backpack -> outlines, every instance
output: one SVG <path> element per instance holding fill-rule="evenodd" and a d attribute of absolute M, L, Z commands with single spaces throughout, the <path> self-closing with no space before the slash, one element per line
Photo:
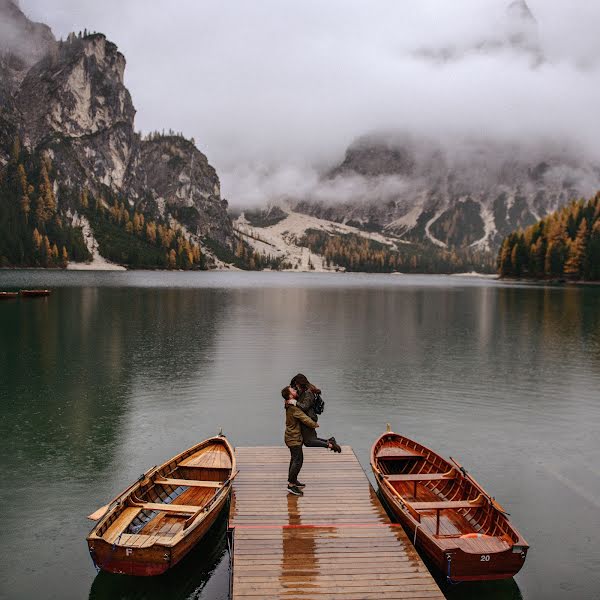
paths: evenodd
<path fill-rule="evenodd" d="M 319 415 L 323 413 L 325 404 L 324 401 L 321 396 L 320 391 L 319 393 L 315 393 L 314 396 L 313 408 L 316 414 Z"/>

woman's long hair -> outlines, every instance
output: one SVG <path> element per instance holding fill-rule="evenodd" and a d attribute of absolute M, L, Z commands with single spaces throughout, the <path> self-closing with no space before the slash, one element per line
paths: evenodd
<path fill-rule="evenodd" d="M 292 378 L 290 385 L 293 387 L 299 388 L 303 391 L 308 390 L 315 394 L 321 393 L 321 390 L 317 387 L 309 382 L 306 376 L 300 373 Z"/>

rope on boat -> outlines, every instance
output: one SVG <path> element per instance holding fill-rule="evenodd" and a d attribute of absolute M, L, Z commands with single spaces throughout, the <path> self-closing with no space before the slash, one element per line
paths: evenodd
<path fill-rule="evenodd" d="M 418 522 L 415 528 L 414 535 L 413 544 L 416 548 L 417 532 L 421 524 L 419 523 Z"/>
<path fill-rule="evenodd" d="M 96 561 L 94 555 L 94 549 L 95 548 L 91 547 L 89 549 L 90 556 L 92 560 L 94 567 L 97 573 L 101 572 L 100 571 L 100 567 L 96 564 Z"/>
<path fill-rule="evenodd" d="M 447 576 L 446 578 L 448 583 L 452 585 L 457 585 L 463 582 L 458 581 L 454 581 L 451 577 L 451 563 L 452 557 L 450 553 L 446 553 L 447 563 Z"/>

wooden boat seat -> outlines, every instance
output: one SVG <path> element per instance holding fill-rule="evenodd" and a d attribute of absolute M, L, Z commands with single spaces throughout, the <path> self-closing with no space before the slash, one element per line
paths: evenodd
<path fill-rule="evenodd" d="M 144 503 L 135 503 L 134 506 L 139 509 L 155 511 L 159 512 L 182 513 L 194 514 L 203 508 L 201 506 L 170 504 L 142 502 Z"/>
<path fill-rule="evenodd" d="M 439 535 L 440 531 L 440 514 L 442 510 L 452 510 L 478 508 L 484 506 L 484 500 L 481 494 L 478 497 L 472 500 L 458 501 L 442 501 L 420 502 L 408 502 L 407 504 L 414 512 L 434 510 L 436 511 L 436 527 L 435 536 Z M 419 520 L 420 522 L 420 516 L 418 516 Z"/>
<path fill-rule="evenodd" d="M 421 459 L 425 458 L 420 454 L 403 448 L 397 447 L 384 447 L 379 450 L 376 455 L 376 458 L 380 460 L 398 460 Z"/>
<path fill-rule="evenodd" d="M 104 539 L 110 543 L 114 543 L 117 538 L 129 525 L 138 514 L 141 509 L 138 507 L 127 507 L 122 510 L 121 514 L 117 517 L 113 523 L 111 523 L 104 534 Z"/>
<path fill-rule="evenodd" d="M 428 481 L 451 480 L 456 478 L 454 471 L 449 473 L 412 474 L 399 474 L 383 475 L 388 481 L 409 482 Z"/>
<path fill-rule="evenodd" d="M 423 502 L 409 502 L 408 504 L 416 511 L 437 510 L 435 511 L 475 508 L 484 506 L 484 501 L 481 496 L 473 500 L 457 501 L 445 501 Z"/>
<path fill-rule="evenodd" d="M 168 536 L 163 536 L 152 534 L 153 535 L 143 534 L 122 534 L 117 540 L 117 544 L 121 546 L 140 548 L 146 548 L 155 545 L 155 544 L 168 545 L 172 544 L 172 537 Z"/>
<path fill-rule="evenodd" d="M 157 478 L 154 481 L 155 484 L 168 485 L 176 487 L 181 486 L 195 487 L 218 488 L 222 487 L 223 483 L 216 481 L 205 481 L 186 479 Z"/>

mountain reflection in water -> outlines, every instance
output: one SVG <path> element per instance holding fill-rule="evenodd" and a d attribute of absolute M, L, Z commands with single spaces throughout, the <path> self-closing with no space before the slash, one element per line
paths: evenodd
<path fill-rule="evenodd" d="M 386 424 L 446 456 L 454 456 L 505 506 L 531 546 L 524 568 L 513 581 L 443 588 L 448 598 L 591 600 L 600 588 L 600 539 L 592 533 L 600 529 L 600 491 L 598 431 L 600 427 L 600 288 L 536 286 L 457 277 L 270 273 L 82 273 L 51 271 L 0 271 L 0 289 L 52 287 L 51 297 L 13 300 L 0 305 L 0 433 L 5 451 L 0 456 L 0 469 L 10 476 L 0 490 L 2 505 L 0 595 L 16 599 L 36 597 L 42 589 L 49 598 L 156 597 L 214 598 L 228 590 L 228 559 L 218 557 L 226 540 L 218 534 L 188 557 L 179 577 L 135 581 L 95 574 L 84 540 L 92 525 L 84 518 L 149 468 L 223 429 L 233 445 L 282 445 L 283 416 L 279 391 L 296 372 L 304 372 L 324 390 L 323 431 L 352 446 L 369 475 L 369 449 Z"/>

